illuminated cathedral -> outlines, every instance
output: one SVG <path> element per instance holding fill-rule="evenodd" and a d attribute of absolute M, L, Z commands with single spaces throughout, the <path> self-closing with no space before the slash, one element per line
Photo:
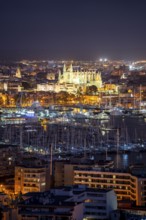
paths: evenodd
<path fill-rule="evenodd" d="M 63 73 L 59 72 L 59 76 L 58 81 L 59 84 L 73 84 L 77 86 L 78 85 L 83 86 L 91 86 L 93 85 L 97 87 L 97 88 L 101 88 L 102 86 L 102 84 L 101 73 L 97 72 L 94 70 L 83 70 L 79 71 L 79 70 L 74 71 L 71 63 L 67 68 L 65 64 L 64 63 L 63 69 Z"/>
<path fill-rule="evenodd" d="M 40 91 L 53 91 L 57 93 L 63 91 L 76 94 L 78 91 L 82 91 L 82 93 L 85 93 L 88 86 L 96 86 L 98 90 L 99 89 L 103 86 L 102 83 L 101 73 L 100 72 L 96 72 L 96 70 L 82 70 L 84 69 L 79 70 L 79 68 L 73 68 L 72 64 L 68 65 L 64 64 L 63 69 L 63 71 L 59 70 L 57 83 L 51 82 L 45 85 L 38 84 L 37 86 L 37 90 Z M 49 74 L 49 78 L 47 77 L 50 81 L 50 79 L 55 79 L 55 75 Z"/>

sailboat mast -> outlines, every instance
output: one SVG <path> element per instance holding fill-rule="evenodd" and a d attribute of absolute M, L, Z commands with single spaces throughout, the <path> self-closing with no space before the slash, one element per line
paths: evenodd
<path fill-rule="evenodd" d="M 50 176 L 52 176 L 52 145 L 51 143 L 50 150 Z"/>
<path fill-rule="evenodd" d="M 23 139 L 22 135 L 23 135 L 22 125 L 20 125 L 20 149 L 23 149 Z"/>
<path fill-rule="evenodd" d="M 139 97 L 140 95 L 139 107 L 140 112 L 141 110 L 141 84 L 140 86 L 140 92 Z"/>
<path fill-rule="evenodd" d="M 133 96 L 134 100 L 132 101 L 134 101 L 133 106 L 135 110 L 136 105 L 135 100 L 135 90 L 134 88 Z"/>
<path fill-rule="evenodd" d="M 117 129 L 117 156 L 116 160 L 117 158 L 116 165 L 118 169 L 119 163 L 118 165 L 118 161 L 119 147 L 119 129 Z"/>

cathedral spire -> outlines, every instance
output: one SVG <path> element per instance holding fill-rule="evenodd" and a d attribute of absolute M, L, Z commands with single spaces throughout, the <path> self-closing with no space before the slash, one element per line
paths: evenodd
<path fill-rule="evenodd" d="M 70 73 L 71 72 L 72 73 L 73 72 L 73 68 L 72 63 L 71 63 L 68 69 Z"/>
<path fill-rule="evenodd" d="M 21 73 L 20 68 L 17 68 L 16 75 L 14 75 L 18 78 L 21 78 Z"/>
<path fill-rule="evenodd" d="M 64 62 L 63 69 L 63 73 L 67 72 L 66 71 L 66 66 Z"/>

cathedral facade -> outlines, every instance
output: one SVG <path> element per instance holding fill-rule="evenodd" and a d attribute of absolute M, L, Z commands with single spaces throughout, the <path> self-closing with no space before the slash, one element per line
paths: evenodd
<path fill-rule="evenodd" d="M 97 87 L 97 88 L 101 88 L 102 86 L 102 84 L 101 73 L 97 72 L 94 70 L 83 70 L 79 71 L 79 70 L 74 71 L 71 63 L 67 68 L 65 64 L 64 63 L 63 69 L 63 73 L 59 72 L 59 76 L 58 81 L 59 84 L 73 84 L 79 86 L 91 86 L 93 85 Z"/>
<path fill-rule="evenodd" d="M 80 70 L 76 68 L 73 69 L 73 67 L 71 63 L 68 67 L 64 64 L 63 68 L 63 72 L 59 70 L 58 78 L 57 82 L 51 82 L 45 85 L 38 84 L 37 87 L 37 91 L 53 91 L 57 93 L 63 91 L 76 94 L 78 91 L 82 91 L 82 93 L 86 93 L 86 91 L 87 87 L 91 86 L 95 86 L 99 89 L 103 86 L 102 83 L 101 73 L 97 72 L 95 71 L 97 70 Z M 52 77 L 52 75 L 49 76 Z"/>

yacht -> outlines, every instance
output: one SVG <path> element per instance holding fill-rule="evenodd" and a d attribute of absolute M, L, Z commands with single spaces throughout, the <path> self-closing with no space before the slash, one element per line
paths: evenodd
<path fill-rule="evenodd" d="M 122 116 L 123 115 L 123 111 L 119 108 L 116 107 L 114 108 L 109 111 L 110 115 L 115 116 Z"/>
<path fill-rule="evenodd" d="M 102 120 L 109 120 L 110 118 L 108 114 L 103 111 L 102 112 L 94 116 L 95 119 Z"/>

